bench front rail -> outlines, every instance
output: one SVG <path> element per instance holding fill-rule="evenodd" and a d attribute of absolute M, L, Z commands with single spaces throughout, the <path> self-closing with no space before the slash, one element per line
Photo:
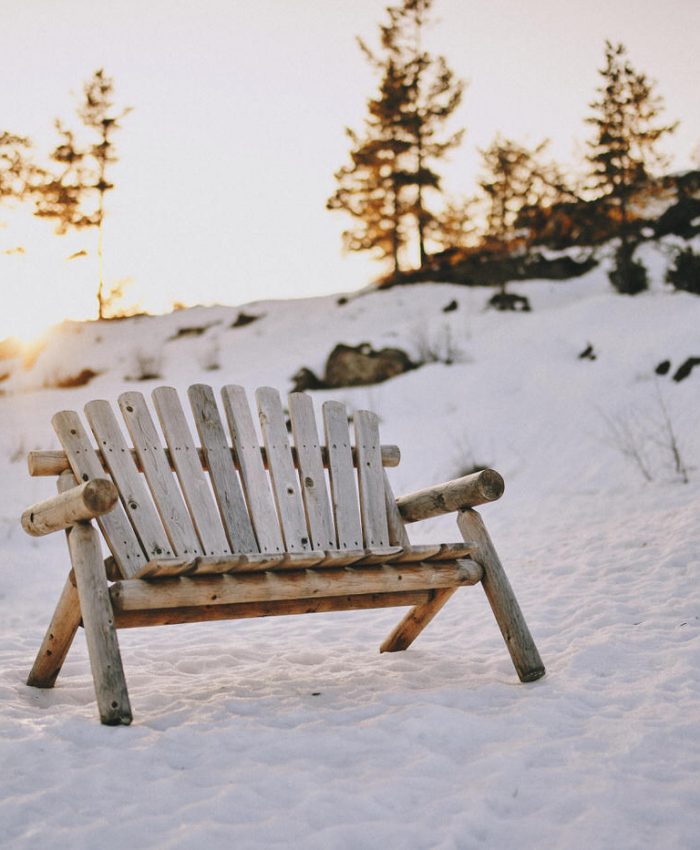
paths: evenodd
<path fill-rule="evenodd" d="M 542 677 L 545 670 L 495 549 L 474 507 L 501 497 L 503 479 L 491 469 L 395 499 L 384 469 L 399 463 L 398 447 L 380 445 L 377 415 L 361 410 L 352 415 L 353 439 L 345 406 L 333 401 L 323 403 L 320 439 L 311 396 L 293 392 L 288 399 L 288 419 L 278 392 L 270 387 L 256 390 L 256 418 L 241 386 L 226 386 L 222 390 L 223 418 L 211 387 L 195 384 L 188 391 L 191 412 L 187 415 L 174 388 L 161 387 L 152 392 L 158 425 L 143 395 L 126 391 L 117 402 L 124 426 L 108 401 L 90 401 L 84 409 L 92 438 L 76 411 L 57 412 L 52 421 L 63 451 L 31 452 L 28 460 L 31 475 L 57 475 L 59 494 L 24 511 L 22 526 L 36 536 L 66 529 L 72 567 L 27 683 L 36 687 L 53 687 L 78 627 L 83 624 L 102 723 L 131 723 L 132 715 L 117 639 L 118 628 L 276 615 L 401 606 L 411 609 L 380 647 L 382 652 L 406 649 L 459 587 L 482 583 L 521 681 Z M 405 524 L 457 510 L 462 542 L 412 546 Z M 111 554 L 104 560 L 100 536 Z M 200 444 L 193 439 L 190 421 L 194 423 Z"/>

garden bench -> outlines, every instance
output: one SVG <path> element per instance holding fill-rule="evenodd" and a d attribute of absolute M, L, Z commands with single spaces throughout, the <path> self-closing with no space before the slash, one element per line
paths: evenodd
<path fill-rule="evenodd" d="M 24 511 L 22 527 L 33 536 L 66 529 L 72 567 L 27 683 L 45 689 L 53 686 L 79 625 L 84 628 L 100 717 L 104 724 L 131 723 L 132 716 L 117 638 L 119 628 L 276 615 L 402 606 L 411 608 L 381 646 L 381 652 L 406 649 L 459 587 L 482 583 L 521 681 L 531 681 L 544 675 L 544 667 L 505 574 L 475 506 L 500 498 L 504 482 L 497 472 L 486 470 L 395 500 L 384 468 L 399 464 L 399 448 L 380 444 L 377 415 L 361 410 L 353 414 L 353 441 L 345 405 L 329 400 L 322 405 L 323 444 L 319 438 L 312 400 L 305 393 L 291 393 L 288 402 L 289 424 L 278 391 L 262 387 L 255 392 L 262 444 L 243 387 L 226 385 L 221 392 L 230 443 L 213 389 L 198 383 L 187 390 L 200 445 L 196 442 L 175 388 L 157 387 L 152 395 L 165 446 L 143 394 L 130 391 L 119 396 L 118 407 L 131 440 L 130 445 L 111 405 L 103 400 L 90 401 L 84 409 L 94 442 L 75 411 L 58 412 L 51 420 L 63 450 L 30 452 L 30 475 L 57 475 L 59 494 Z M 405 524 L 456 510 L 463 541 L 451 544 L 411 545 Z M 110 554 L 105 558 L 100 533 Z"/>

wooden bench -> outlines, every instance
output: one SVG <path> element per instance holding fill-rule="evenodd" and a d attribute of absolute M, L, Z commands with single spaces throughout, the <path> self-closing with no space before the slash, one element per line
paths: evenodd
<path fill-rule="evenodd" d="M 130 443 L 108 401 L 95 400 L 84 409 L 94 442 L 75 411 L 58 412 L 51 421 L 64 450 L 30 452 L 30 475 L 58 475 L 58 494 L 26 510 L 21 518 L 25 531 L 36 536 L 66 528 L 72 568 L 27 682 L 46 689 L 54 684 L 79 625 L 84 627 L 100 717 L 104 724 L 129 724 L 132 716 L 117 638 L 118 628 L 277 615 L 402 606 L 411 608 L 381 646 L 381 651 L 405 650 L 459 587 L 482 583 L 521 681 L 541 678 L 545 670 L 493 545 L 474 506 L 500 498 L 504 480 L 490 469 L 395 500 L 384 469 L 399 464 L 399 448 L 380 444 L 377 415 L 363 410 L 353 414 L 353 441 L 345 405 L 331 401 L 323 403 L 322 420 L 325 444 L 320 441 L 311 396 L 294 392 L 288 399 L 289 425 L 277 390 L 261 387 L 256 394 L 262 446 L 243 387 L 226 385 L 220 393 L 232 442 L 228 440 L 213 390 L 196 384 L 187 391 L 200 445 L 196 443 L 175 389 L 161 386 L 151 394 L 166 446 L 142 393 L 125 391 L 117 400 Z M 404 524 L 456 510 L 463 539 L 460 543 L 411 546 Z M 110 554 L 106 559 L 94 518 Z"/>

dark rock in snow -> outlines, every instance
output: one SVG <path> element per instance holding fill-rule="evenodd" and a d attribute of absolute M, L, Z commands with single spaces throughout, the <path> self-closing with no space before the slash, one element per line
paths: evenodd
<path fill-rule="evenodd" d="M 671 360 L 663 360 L 656 366 L 655 370 L 655 374 L 662 376 L 667 374 L 670 370 L 671 366 Z"/>
<path fill-rule="evenodd" d="M 245 312 L 241 311 L 230 327 L 233 328 L 238 328 L 243 327 L 256 321 L 263 317 L 259 315 L 247 314 Z"/>
<path fill-rule="evenodd" d="M 326 365 L 325 376 L 326 385 L 333 388 L 374 384 L 382 382 L 416 367 L 405 352 L 397 348 L 387 348 L 376 350 L 367 342 L 354 347 L 339 343 L 330 354 Z"/>
<path fill-rule="evenodd" d="M 303 392 L 310 390 L 327 389 L 327 384 L 322 380 L 311 370 L 306 367 L 302 367 L 292 378 L 293 385 L 291 392 Z"/>
<path fill-rule="evenodd" d="M 531 312 L 529 300 L 525 297 L 513 293 L 499 292 L 490 298 L 487 305 L 499 311 L 506 311 Z"/>
<path fill-rule="evenodd" d="M 700 357 L 689 357 L 678 369 L 673 376 L 673 381 L 677 382 L 681 382 L 690 375 L 694 367 L 700 365 Z"/>

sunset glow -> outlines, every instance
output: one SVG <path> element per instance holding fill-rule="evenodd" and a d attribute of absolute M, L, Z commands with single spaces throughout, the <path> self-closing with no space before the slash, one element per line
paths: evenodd
<path fill-rule="evenodd" d="M 88 76 L 102 66 L 114 79 L 117 104 L 133 107 L 115 141 L 120 161 L 113 170 L 115 190 L 108 194 L 105 233 L 106 285 L 133 278 L 130 297 L 151 311 L 167 311 L 173 303 L 241 303 L 256 299 L 317 294 L 361 288 L 382 270 L 366 256 L 342 256 L 340 238 L 345 223 L 325 210 L 335 171 L 348 155 L 343 128 L 361 126 L 365 101 L 376 83 L 354 40 L 358 34 L 372 44 L 386 4 L 383 0 L 363 0 L 350 4 L 269 0 L 236 3 L 208 0 L 191 9 L 160 0 L 145 5 L 126 0 L 99 17 L 88 0 L 35 0 L 5 8 L 0 38 L 5 73 L 0 98 L 0 128 L 30 136 L 43 154 L 56 143 L 51 124 L 57 115 L 71 124 L 77 95 Z M 565 165 L 579 157 L 588 134 L 583 118 L 594 91 L 605 38 L 624 40 L 635 64 L 657 80 L 669 120 L 680 119 L 680 127 L 668 145 L 676 170 L 691 167 L 694 148 L 700 143 L 700 95 L 695 37 L 700 28 L 700 3 L 680 0 L 664 5 L 628 0 L 561 3 L 545 0 L 535 3 L 437 0 L 429 48 L 445 55 L 457 75 L 470 81 L 453 125 L 466 127 L 466 139 L 445 170 L 444 186 L 455 195 L 473 192 L 479 149 L 488 145 L 498 131 L 532 145 L 549 136 L 552 154 Z M 54 236 L 48 224 L 0 206 L 0 280 L 10 307 L 0 313 L 0 335 L 30 337 L 63 318 L 94 318 L 97 269 L 94 232 Z"/>

